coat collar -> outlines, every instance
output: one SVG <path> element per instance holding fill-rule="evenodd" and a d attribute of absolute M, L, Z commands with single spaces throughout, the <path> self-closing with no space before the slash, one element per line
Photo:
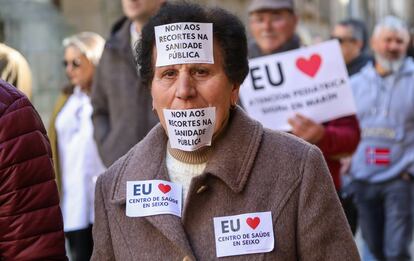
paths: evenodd
<path fill-rule="evenodd" d="M 131 47 L 131 34 L 130 30 L 131 26 L 131 21 L 127 19 L 123 19 L 119 24 L 116 31 L 112 34 L 111 38 L 107 41 L 106 46 L 106 47 L 114 50 L 120 54 L 120 55 L 125 57 L 134 68 L 135 66 L 135 55 Z"/>
<path fill-rule="evenodd" d="M 263 132 L 263 128 L 261 124 L 253 120 L 246 115 L 241 108 L 237 108 L 232 114 L 229 120 L 228 127 L 215 143 L 213 150 L 204 172 L 217 177 L 223 181 L 234 193 L 238 193 L 242 192 L 246 184 L 249 175 L 253 166 L 262 137 Z"/>
<path fill-rule="evenodd" d="M 213 150 L 204 172 L 217 177 L 223 181 L 234 193 L 239 193 L 243 190 L 254 162 L 262 137 L 263 129 L 262 125 L 248 117 L 239 106 L 231 114 L 227 128 L 215 143 Z M 111 193 L 111 202 L 118 204 L 124 204 L 126 197 L 126 182 L 130 181 L 160 179 L 169 181 L 165 160 L 167 145 L 167 137 L 161 125 L 159 124 L 150 131 L 150 133 L 127 154 L 113 185 Z"/>
<path fill-rule="evenodd" d="M 231 114 L 227 128 L 217 141 L 215 141 L 213 151 L 204 172 L 214 176 L 220 179 L 235 193 L 240 193 L 245 186 L 256 156 L 262 137 L 263 130 L 262 125 L 251 119 L 243 112 L 241 108 L 236 108 Z M 150 133 L 127 154 L 119 171 L 114 175 L 116 178 L 112 186 L 111 197 L 110 202 L 114 204 L 125 204 L 126 194 L 126 185 L 127 181 L 147 180 L 157 179 L 170 181 L 165 163 L 167 144 L 167 136 L 159 123 Z M 187 255 L 191 253 L 194 257 L 180 218 L 172 215 L 157 215 L 144 218 L 149 222 L 167 238 L 172 242 Z"/>

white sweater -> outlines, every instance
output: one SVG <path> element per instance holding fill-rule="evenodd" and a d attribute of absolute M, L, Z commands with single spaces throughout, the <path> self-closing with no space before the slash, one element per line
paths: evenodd
<path fill-rule="evenodd" d="M 166 164 L 169 176 L 172 182 L 180 184 L 183 186 L 183 205 L 186 199 L 191 182 L 192 178 L 202 174 L 206 166 L 207 162 L 199 164 L 191 164 L 182 162 L 174 158 L 167 150 L 166 160 Z"/>

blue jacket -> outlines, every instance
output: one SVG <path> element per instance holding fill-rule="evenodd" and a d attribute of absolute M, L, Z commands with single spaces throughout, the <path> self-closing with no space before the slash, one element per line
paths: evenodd
<path fill-rule="evenodd" d="M 372 61 L 368 64 L 357 74 L 351 78 L 351 84 L 353 91 L 357 108 L 357 116 L 360 124 L 361 132 L 361 140 L 352 161 L 351 173 L 354 178 L 360 180 L 365 180 L 372 183 L 390 180 L 404 172 L 408 172 L 414 175 L 414 61 L 410 58 L 406 58 L 403 65 L 398 72 L 386 77 L 380 77 L 375 70 Z"/>

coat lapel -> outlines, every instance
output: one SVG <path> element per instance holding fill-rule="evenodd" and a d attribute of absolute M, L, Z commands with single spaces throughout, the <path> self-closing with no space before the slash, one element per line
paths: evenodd
<path fill-rule="evenodd" d="M 210 157 L 209 162 L 206 167 L 205 172 L 213 175 L 221 179 L 228 187 L 232 189 L 234 193 L 239 193 L 244 189 L 255 160 L 258 149 L 259 149 L 263 133 L 263 128 L 260 123 L 251 119 L 243 112 L 241 108 L 237 108 L 232 114 L 230 118 L 228 127 L 224 133 L 215 142 L 213 151 Z"/>
<path fill-rule="evenodd" d="M 128 154 L 123 167 L 120 171 L 117 179 L 112 188 L 112 203 L 121 205 L 126 203 L 126 187 L 127 181 L 151 180 L 156 179 L 169 181 L 165 160 L 167 138 L 163 129 L 159 123 L 148 135 L 144 140 L 135 146 Z M 143 217 L 173 244 L 186 255 L 194 256 L 185 232 L 180 218 L 175 215 L 158 215 Z"/>
<path fill-rule="evenodd" d="M 135 58 L 135 50 L 132 49 L 131 44 L 131 38 L 130 34 L 131 22 L 129 21 L 125 21 L 122 26 L 116 34 L 113 41 L 109 43 L 119 54 L 121 56 L 125 58 L 128 62 L 131 67 L 135 71 L 139 71 L 136 69 Z"/>
<path fill-rule="evenodd" d="M 252 120 L 238 107 L 232 114 L 229 122 L 229 126 L 215 143 L 213 152 L 204 172 L 215 176 L 221 179 L 235 193 L 239 193 L 243 190 L 245 186 L 254 163 L 255 156 L 262 140 L 263 128 L 261 124 Z M 126 192 L 126 181 L 149 180 L 157 179 L 169 181 L 165 160 L 167 141 L 167 136 L 159 123 L 148 135 L 127 154 L 124 165 L 120 170 L 116 180 L 113 185 L 112 190 L 112 198 L 111 202 L 115 204 L 125 204 Z M 181 219 L 173 215 L 157 215 L 153 216 L 143 217 L 149 222 L 186 255 L 194 256 L 193 252 L 190 245 Z M 247 144 L 249 146 L 241 146 L 240 143 Z M 186 216 L 183 210 L 182 217 Z"/>

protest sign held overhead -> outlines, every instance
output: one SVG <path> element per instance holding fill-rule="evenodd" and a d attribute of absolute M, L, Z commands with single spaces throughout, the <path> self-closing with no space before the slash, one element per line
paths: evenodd
<path fill-rule="evenodd" d="M 207 107 L 207 108 L 183 110 L 171 110 L 165 109 L 163 110 L 170 144 L 172 148 L 174 148 L 186 151 L 193 151 L 205 146 L 210 146 L 215 126 L 215 107 Z"/>
<path fill-rule="evenodd" d="M 356 110 L 346 68 L 339 45 L 337 40 L 331 40 L 319 44 L 278 54 L 270 55 L 249 60 L 249 74 L 246 78 L 240 90 L 241 102 L 249 115 L 259 121 L 266 127 L 273 129 L 287 131 L 291 129 L 288 119 L 299 113 L 319 123 L 354 114 Z"/>
<path fill-rule="evenodd" d="M 157 54 L 156 67 L 178 64 L 199 63 L 207 63 L 212 64 L 214 63 L 213 54 L 213 28 L 211 23 L 175 23 L 171 24 L 156 26 L 155 31 Z"/>

